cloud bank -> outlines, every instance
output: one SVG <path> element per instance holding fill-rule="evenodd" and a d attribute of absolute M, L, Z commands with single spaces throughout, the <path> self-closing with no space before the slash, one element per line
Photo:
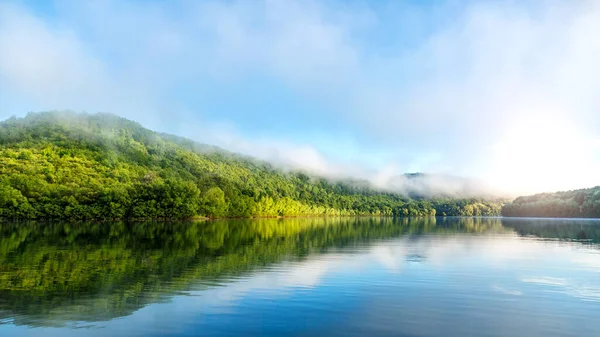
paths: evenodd
<path fill-rule="evenodd" d="M 167 2 L 105 1 L 56 1 L 42 6 L 34 2 L 0 2 L 0 118 L 29 111 L 64 109 L 112 112 L 136 120 L 153 129 L 182 135 L 207 143 L 330 176 L 358 176 L 388 187 L 394 184 L 384 179 L 415 171 L 474 178 L 513 194 L 586 187 L 600 184 L 600 148 L 597 143 L 600 126 L 600 6 L 597 1 L 449 1 L 432 4 L 415 4 L 410 2 L 316 1 L 189 1 Z"/>

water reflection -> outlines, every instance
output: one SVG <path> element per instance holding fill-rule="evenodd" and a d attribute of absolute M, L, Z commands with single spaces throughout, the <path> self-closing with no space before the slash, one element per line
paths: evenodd
<path fill-rule="evenodd" d="M 363 313 L 362 306 L 346 312 L 354 300 L 368 301 L 379 314 L 371 323 L 379 327 L 394 326 L 392 314 L 410 317 L 403 329 L 411 333 L 428 335 L 420 330 L 423 317 L 413 317 L 417 307 L 433 316 L 445 311 L 444 305 L 464 306 L 474 299 L 491 301 L 490 294 L 496 293 L 504 299 L 525 297 L 534 289 L 537 294 L 561 294 L 591 302 L 600 300 L 600 289 L 591 280 L 596 277 L 600 261 L 596 244 L 600 239 L 600 224 L 594 221 L 481 218 L 423 218 L 417 219 L 367 218 L 307 218 L 293 219 L 224 220 L 203 222 L 159 223 L 0 224 L 0 321 L 12 326 L 63 326 L 68 328 L 106 325 L 97 323 L 120 317 L 130 317 L 130 329 L 139 328 L 140 315 L 130 315 L 146 307 L 145 312 L 156 310 L 178 318 L 174 323 L 191 322 L 190 313 L 209 315 L 225 319 L 227 313 L 247 310 L 245 323 L 250 324 L 253 313 L 268 312 L 275 317 L 271 323 L 297 332 L 289 320 L 300 307 L 318 313 L 329 305 L 323 318 L 350 317 Z M 266 299 L 290 306 L 295 310 L 277 312 L 266 303 Z M 348 321 L 356 333 L 372 334 L 361 321 Z M 429 302 L 443 291 L 447 304 Z M 550 253 L 554 255 L 551 268 L 540 267 L 540 261 L 548 261 Z M 305 312 L 307 321 L 318 322 L 321 318 Z M 412 303 L 411 309 L 395 302 Z M 161 335 L 154 329 L 144 333 Z"/>
<path fill-rule="evenodd" d="M 525 218 L 502 218 L 502 222 L 503 226 L 515 230 L 519 235 L 526 236 L 533 236 L 541 238 L 554 239 L 569 241 L 574 241 L 594 243 L 600 243 L 600 227 L 597 219 L 549 219 L 535 218 L 531 219 Z"/>

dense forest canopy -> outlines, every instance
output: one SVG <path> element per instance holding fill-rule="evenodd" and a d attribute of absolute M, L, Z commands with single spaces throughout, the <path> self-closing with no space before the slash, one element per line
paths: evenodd
<path fill-rule="evenodd" d="M 600 218 L 600 186 L 592 188 L 562 192 L 534 194 L 536 195 L 518 197 L 514 201 L 503 206 L 502 211 L 502 216 L 519 217 L 539 217 Z"/>
<path fill-rule="evenodd" d="M 264 162 L 231 153 L 182 138 L 151 131 L 134 122 L 109 114 L 82 114 L 70 112 L 29 113 L 25 118 L 12 118 L 0 123 L 0 218 L 43 219 L 117 219 L 215 217 L 264 217 L 287 216 L 364 215 L 414 216 L 448 215 L 500 215 L 501 202 L 473 198 L 467 199 L 435 198 L 408 198 L 399 194 L 375 189 L 365 182 L 345 181 L 332 181 L 299 172 L 283 172 Z"/>

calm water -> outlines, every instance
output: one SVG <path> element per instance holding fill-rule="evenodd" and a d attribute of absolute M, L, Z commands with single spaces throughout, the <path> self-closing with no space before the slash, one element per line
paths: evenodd
<path fill-rule="evenodd" d="M 0 224 L 0 336 L 237 336 L 283 336 L 600 336 L 600 221 L 478 218 L 416 219 L 344 218 L 340 219 L 230 220 L 191 223 L 83 224 Z"/>

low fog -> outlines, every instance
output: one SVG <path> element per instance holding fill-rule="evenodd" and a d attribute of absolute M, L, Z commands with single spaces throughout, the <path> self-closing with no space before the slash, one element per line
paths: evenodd
<path fill-rule="evenodd" d="M 600 3 L 596 1 L 524 1 L 442 2 L 421 7 L 399 2 L 333 1 L 246 1 L 159 2 L 150 6 L 134 1 L 55 1 L 40 9 L 28 7 L 26 2 L 0 3 L 0 118 L 46 110 L 107 111 L 136 121 L 154 130 L 175 134 L 268 161 L 282 167 L 303 170 L 334 179 L 354 177 L 371 181 L 375 186 L 404 193 L 442 194 L 464 196 L 483 194 L 518 194 L 591 187 L 600 184 L 600 62 Z M 410 178 L 403 173 L 423 172 L 427 175 Z"/>

